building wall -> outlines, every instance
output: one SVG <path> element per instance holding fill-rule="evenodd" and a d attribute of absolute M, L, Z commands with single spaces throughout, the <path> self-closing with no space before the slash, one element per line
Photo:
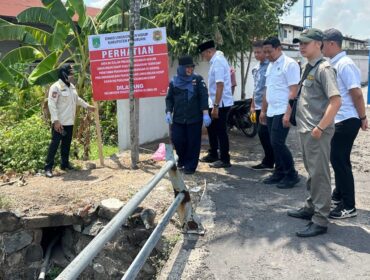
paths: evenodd
<path fill-rule="evenodd" d="M 164 120 L 165 114 L 165 97 L 158 97 L 154 98 L 146 98 L 140 99 L 139 142 L 141 144 L 157 140 L 168 136 L 168 126 Z M 124 150 L 130 147 L 129 113 L 129 100 L 117 100 L 117 107 L 118 133 L 119 145 L 119 149 Z M 253 84 L 251 74 L 251 70 L 256 63 L 256 59 L 252 58 L 246 89 L 246 98 L 251 98 L 253 93 Z M 207 82 L 208 70 L 209 64 L 206 62 L 199 62 L 196 66 L 195 71 L 204 77 Z M 240 100 L 241 96 L 241 89 L 240 85 L 241 81 L 240 66 L 239 64 L 234 67 L 236 70 L 236 77 L 238 85 L 235 92 L 235 100 Z M 170 62 L 169 75 L 170 79 L 175 75 L 178 63 L 177 62 Z"/>

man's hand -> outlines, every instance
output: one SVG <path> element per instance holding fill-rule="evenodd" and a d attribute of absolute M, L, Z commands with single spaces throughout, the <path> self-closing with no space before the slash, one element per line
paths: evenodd
<path fill-rule="evenodd" d="M 264 125 L 267 125 L 266 113 L 263 111 L 261 111 L 259 118 L 259 122 Z"/>
<path fill-rule="evenodd" d="M 318 140 L 318 138 L 319 140 L 322 134 L 322 131 L 318 128 L 316 127 L 312 130 L 311 135 L 313 138 Z"/>
<path fill-rule="evenodd" d="M 94 106 L 90 105 L 88 105 L 87 110 L 91 112 L 94 112 L 96 108 Z"/>
<path fill-rule="evenodd" d="M 290 114 L 286 113 L 285 113 L 282 120 L 283 124 L 283 127 L 287 128 L 290 127 L 291 123 L 290 125 Z"/>
<path fill-rule="evenodd" d="M 214 107 L 211 112 L 211 115 L 212 119 L 218 119 L 219 117 L 219 109 L 215 107 Z"/>
<path fill-rule="evenodd" d="M 361 128 L 364 132 L 365 131 L 368 129 L 368 121 L 366 117 L 365 119 L 361 120 Z"/>
<path fill-rule="evenodd" d="M 55 121 L 53 124 L 54 130 L 59 133 L 62 133 L 63 129 L 63 127 L 59 121 Z"/>

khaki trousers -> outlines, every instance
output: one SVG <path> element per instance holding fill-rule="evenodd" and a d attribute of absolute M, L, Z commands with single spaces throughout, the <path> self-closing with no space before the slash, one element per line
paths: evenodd
<path fill-rule="evenodd" d="M 308 173 L 308 176 L 306 184 L 309 195 L 304 206 L 306 211 L 313 214 L 312 222 L 318 225 L 327 227 L 328 221 L 328 216 L 330 211 L 331 197 L 330 169 L 329 165 L 330 155 L 330 147 L 331 139 L 335 131 L 331 129 L 324 132 L 318 140 L 314 139 L 311 135 L 311 132 L 304 133 L 300 133 L 300 137 L 303 154 L 303 159 L 305 168 Z"/>

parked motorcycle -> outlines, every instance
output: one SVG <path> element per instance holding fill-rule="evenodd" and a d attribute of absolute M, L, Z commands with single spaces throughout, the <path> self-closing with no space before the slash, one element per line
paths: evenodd
<path fill-rule="evenodd" d="M 235 101 L 233 106 L 231 107 L 227 117 L 227 125 L 230 130 L 234 127 L 235 127 L 240 130 L 248 137 L 254 137 L 257 133 L 257 123 L 251 121 L 250 112 L 249 113 L 252 99 L 247 99 L 245 100 Z"/>

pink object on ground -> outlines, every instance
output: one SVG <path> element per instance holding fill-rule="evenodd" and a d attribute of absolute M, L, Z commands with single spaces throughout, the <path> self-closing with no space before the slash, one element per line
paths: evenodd
<path fill-rule="evenodd" d="M 159 147 L 156 152 L 152 155 L 152 159 L 156 161 L 164 161 L 166 158 L 166 151 L 165 144 L 160 142 Z"/>

